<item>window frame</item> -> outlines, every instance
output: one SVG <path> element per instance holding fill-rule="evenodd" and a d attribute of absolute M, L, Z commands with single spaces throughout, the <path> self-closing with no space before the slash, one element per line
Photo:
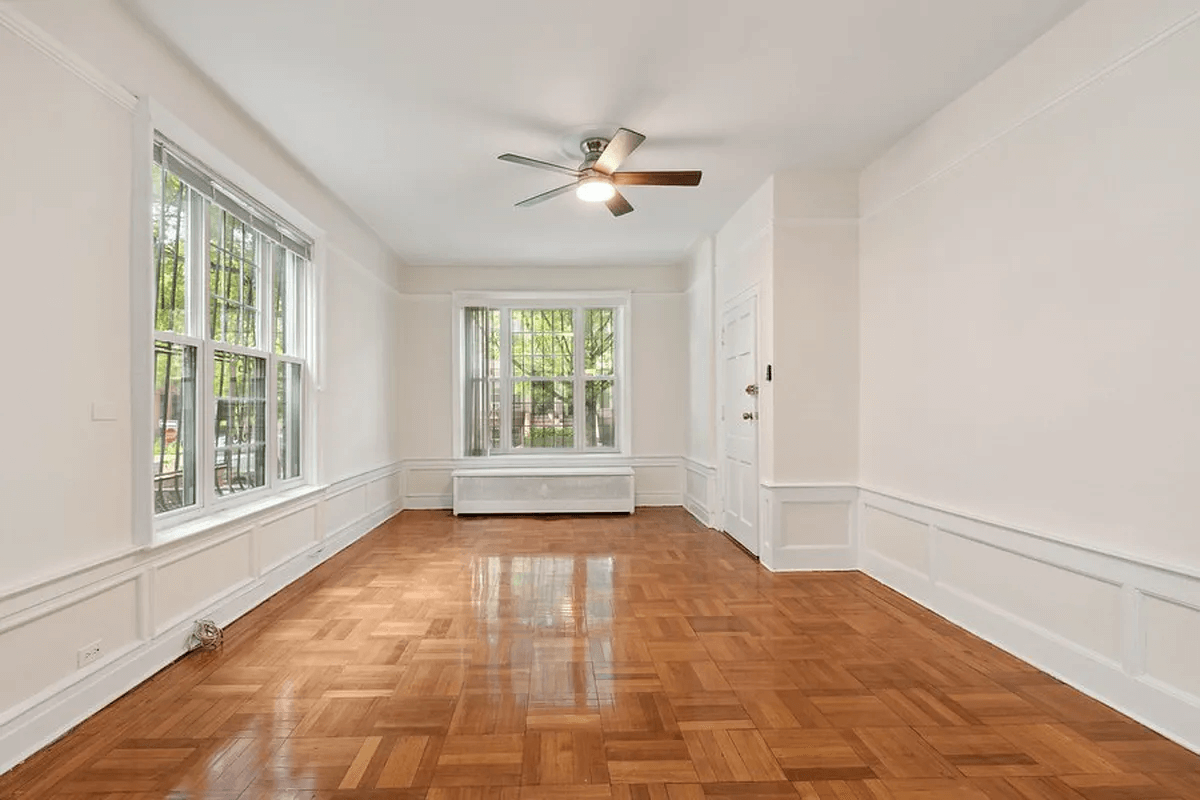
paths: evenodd
<path fill-rule="evenodd" d="M 155 547 L 227 523 L 295 496 L 306 494 L 320 485 L 315 441 L 319 394 L 320 298 L 325 250 L 323 231 L 151 98 L 140 99 L 136 111 L 132 185 L 133 239 L 136 244 L 131 250 L 131 397 L 133 464 L 133 522 L 135 543 Z M 275 352 L 275 269 L 292 269 L 292 249 L 282 246 L 283 258 L 258 256 L 256 341 L 259 348 L 213 340 L 209 326 L 210 283 L 208 207 L 214 200 L 194 191 L 190 193 L 186 321 L 184 333 L 157 330 L 155 315 L 155 265 L 152 217 L 154 148 L 159 134 L 204 166 L 217 187 L 230 187 L 263 207 L 312 244 L 299 278 L 304 295 L 290 336 L 299 352 Z M 196 504 L 160 513 L 155 509 L 154 466 L 140 454 L 152 452 L 155 380 L 154 349 L 156 339 L 196 348 L 195 415 Z M 218 350 L 262 359 L 265 363 L 266 416 L 264 485 L 224 495 L 218 494 L 215 477 L 217 400 L 213 385 L 213 360 Z M 300 362 L 300 475 L 279 479 L 278 365 Z"/>
<path fill-rule="evenodd" d="M 632 318 L 631 311 L 631 293 L 608 291 L 574 292 L 486 292 L 460 291 L 453 293 L 452 345 L 453 419 L 453 451 L 456 464 L 480 466 L 484 464 L 498 466 L 537 463 L 568 464 L 572 462 L 628 461 L 632 453 L 631 385 L 630 364 Z M 585 423 L 585 392 L 588 381 L 611 378 L 613 382 L 613 404 L 615 415 L 615 439 L 613 448 L 583 447 L 584 437 L 576 435 L 573 448 L 513 448 L 511 440 L 512 384 L 516 381 L 511 364 L 511 311 L 527 309 L 572 309 L 576 344 L 573 351 L 573 411 L 577 435 Z M 465 350 L 463 340 L 465 313 L 467 307 L 484 307 L 500 310 L 500 361 L 503 366 L 499 379 L 501 429 L 501 448 L 484 455 L 465 455 L 466 430 L 464 391 Z M 594 308 L 614 308 L 614 373 L 610 376 L 589 376 L 585 374 L 584 353 L 579 343 L 583 334 L 583 311 Z"/>

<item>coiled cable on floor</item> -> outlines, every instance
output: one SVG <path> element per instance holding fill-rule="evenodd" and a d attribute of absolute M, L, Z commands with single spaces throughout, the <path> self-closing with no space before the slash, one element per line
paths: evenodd
<path fill-rule="evenodd" d="M 197 650 L 211 651 L 220 647 L 223 641 L 223 631 L 212 619 L 205 619 L 196 621 L 195 627 L 189 639 L 188 646 L 189 652 Z"/>

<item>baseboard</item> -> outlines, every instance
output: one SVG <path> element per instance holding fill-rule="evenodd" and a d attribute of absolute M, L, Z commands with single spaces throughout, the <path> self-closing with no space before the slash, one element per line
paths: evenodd
<path fill-rule="evenodd" d="M 404 509 L 423 510 L 450 510 L 453 506 L 453 499 L 452 495 L 442 495 L 405 495 L 403 502 Z"/>
<path fill-rule="evenodd" d="M 1200 576 L 1051 537 L 1012 528 L 894 496 L 863 489 L 859 502 L 859 565 L 863 572 L 973 633 L 1193 751 L 1200 752 L 1200 675 L 1186 666 L 1200 662 Z"/>
<path fill-rule="evenodd" d="M 718 529 L 718 524 L 714 514 L 693 498 L 685 497 L 683 501 L 683 507 L 702 525 L 711 529 Z"/>
<path fill-rule="evenodd" d="M 14 709 L 0 725 L 0 773 L 6 771 L 62 736 L 77 725 L 184 654 L 193 619 L 210 618 L 224 626 L 248 612 L 294 581 L 357 540 L 402 509 L 397 497 L 390 502 L 310 544 L 252 580 L 236 584 L 182 621 L 112 653 L 86 671 L 66 678 L 46 688 Z M 365 491 L 371 480 L 365 480 L 360 487 Z M 133 580 L 145 580 L 143 575 Z"/>
<path fill-rule="evenodd" d="M 684 499 L 682 493 L 678 492 L 635 492 L 635 506 L 642 507 L 655 507 L 678 506 L 684 505 Z"/>
<path fill-rule="evenodd" d="M 774 572 L 835 571 L 853 571 L 859 569 L 857 555 L 851 547 L 783 547 L 773 550 L 769 564 L 760 557 L 766 567 Z"/>

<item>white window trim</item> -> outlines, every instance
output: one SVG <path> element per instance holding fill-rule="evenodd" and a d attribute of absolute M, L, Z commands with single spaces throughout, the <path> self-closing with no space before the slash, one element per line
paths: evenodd
<path fill-rule="evenodd" d="M 526 465 L 555 466 L 592 465 L 602 463 L 621 465 L 630 463 L 632 456 L 632 408 L 631 348 L 632 314 L 631 292 L 624 291 L 550 292 L 488 292 L 461 291 L 453 293 L 452 348 L 452 390 L 454 401 L 452 440 L 454 463 L 459 466 L 494 467 Z M 473 306 L 495 307 L 500 306 L 531 308 L 610 307 L 618 309 L 619 316 L 618 341 L 615 355 L 617 380 L 615 404 L 618 416 L 616 449 L 590 450 L 581 449 L 497 454 L 485 456 L 463 456 L 465 438 L 462 375 L 464 357 L 462 335 L 464 309 Z M 577 351 L 576 373 L 580 368 L 578 360 L 581 356 Z M 502 404 L 506 396 L 501 392 Z"/>
<path fill-rule="evenodd" d="M 316 445 L 321 387 L 323 301 L 322 295 L 327 249 L 323 230 L 151 97 L 141 97 L 135 107 L 131 191 L 130 306 L 130 389 L 132 465 L 131 518 L 135 546 L 154 547 L 225 525 L 242 516 L 250 516 L 272 502 L 303 494 L 306 487 L 321 486 L 320 461 Z M 154 274 L 152 229 L 149 210 L 152 206 L 151 168 L 156 130 L 281 216 L 314 243 L 305 276 L 307 307 L 302 323 L 307 367 L 302 396 L 301 477 L 218 498 L 207 478 L 196 489 L 203 506 L 155 515 L 152 464 L 137 455 L 152 452 L 153 436 L 148 420 L 152 420 L 154 314 Z M 245 349 L 206 339 L 198 354 L 198 381 L 209 379 L 207 360 L 214 349 L 239 352 Z M 198 472 L 210 465 L 215 442 L 197 442 Z M 274 471 L 274 428 L 268 428 L 268 469 Z M 268 365 L 268 392 L 274 392 L 277 377 Z M 259 323 L 265 327 L 267 314 L 262 314 Z M 208 414 L 209 409 L 198 406 L 198 413 Z M 266 356 L 266 352 L 252 351 L 255 356 Z"/>

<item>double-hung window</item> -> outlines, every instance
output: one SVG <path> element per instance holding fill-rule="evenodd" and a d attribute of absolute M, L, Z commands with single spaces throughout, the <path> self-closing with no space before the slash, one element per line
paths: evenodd
<path fill-rule="evenodd" d="M 627 385 L 623 373 L 627 297 L 611 296 L 573 298 L 533 295 L 527 297 L 475 296 L 459 300 L 460 345 L 461 455 L 470 457 L 533 454 L 621 453 L 625 439 L 624 394 Z"/>
<path fill-rule="evenodd" d="M 304 419 L 307 372 L 308 277 L 312 243 L 283 220 L 162 137 L 156 136 L 152 169 L 153 302 L 153 463 L 152 475 L 155 515 L 163 520 L 194 515 L 253 495 L 260 496 L 303 482 L 306 441 Z"/>

